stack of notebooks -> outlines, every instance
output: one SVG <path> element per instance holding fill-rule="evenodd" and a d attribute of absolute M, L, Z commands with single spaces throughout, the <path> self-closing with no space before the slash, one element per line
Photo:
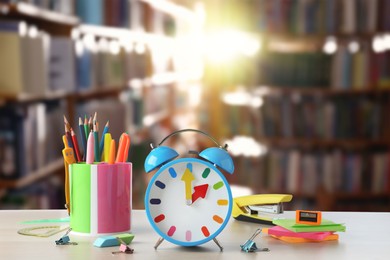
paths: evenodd
<path fill-rule="evenodd" d="M 323 219 L 319 225 L 312 225 L 302 224 L 296 223 L 296 219 L 274 219 L 273 222 L 276 226 L 269 228 L 263 228 L 263 232 L 273 237 L 289 243 L 319 242 L 325 241 L 338 240 L 339 235 L 334 232 L 344 232 L 346 229 L 345 225 L 343 224 L 336 223 L 332 221 Z"/>

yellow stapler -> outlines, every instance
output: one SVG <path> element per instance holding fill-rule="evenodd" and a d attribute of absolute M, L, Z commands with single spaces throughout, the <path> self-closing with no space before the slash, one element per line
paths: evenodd
<path fill-rule="evenodd" d="M 256 194 L 258 195 L 253 195 L 238 197 L 234 198 L 233 202 L 232 215 L 236 220 L 251 222 L 256 223 L 272 225 L 272 219 L 278 215 L 275 214 L 279 214 L 283 213 L 283 203 L 291 201 L 293 196 L 289 194 Z"/>

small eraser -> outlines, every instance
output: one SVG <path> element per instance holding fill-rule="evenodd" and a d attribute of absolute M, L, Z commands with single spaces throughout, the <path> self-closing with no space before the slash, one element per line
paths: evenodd
<path fill-rule="evenodd" d="M 127 246 L 123 244 L 121 244 L 119 248 L 119 251 L 124 252 L 126 252 Z"/>
<path fill-rule="evenodd" d="M 94 246 L 99 247 L 109 247 L 121 245 L 117 238 L 118 237 L 122 240 L 127 244 L 131 243 L 131 242 L 134 238 L 134 234 L 124 233 L 123 234 L 119 234 L 115 235 L 105 236 L 97 238 L 94 243 Z"/>

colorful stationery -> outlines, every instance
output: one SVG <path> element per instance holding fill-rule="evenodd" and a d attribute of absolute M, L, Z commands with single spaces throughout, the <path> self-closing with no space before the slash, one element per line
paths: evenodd
<path fill-rule="evenodd" d="M 104 151 L 102 151 L 103 153 L 103 161 L 108 162 L 109 160 L 110 149 L 111 143 L 112 138 L 110 133 L 106 133 L 104 136 Z M 114 152 L 115 154 L 115 151 Z"/>
<path fill-rule="evenodd" d="M 88 138 L 87 143 L 86 163 L 89 164 L 93 164 L 94 162 L 94 136 L 92 131 L 91 131 Z"/>
<path fill-rule="evenodd" d="M 101 158 L 104 162 L 104 142 L 105 134 L 108 133 L 109 127 L 109 122 L 108 120 L 103 130 L 100 142 L 99 149 L 99 150 L 101 154 Z"/>
<path fill-rule="evenodd" d="M 280 226 L 275 226 L 267 229 L 269 235 L 281 236 L 286 237 L 291 237 L 308 239 L 315 240 L 322 240 L 326 238 L 328 236 L 333 234 L 334 233 L 330 231 L 320 232 L 293 232 L 284 228 Z"/>
<path fill-rule="evenodd" d="M 71 134 L 73 145 L 74 150 L 76 154 L 77 162 L 81 162 L 82 160 L 82 159 L 79 149 L 77 138 L 72 128 L 71 129 Z"/>
<path fill-rule="evenodd" d="M 346 229 L 345 225 L 343 224 L 336 223 L 332 221 L 323 219 L 320 225 L 314 225 L 298 224 L 295 219 L 273 219 L 273 224 L 277 225 L 294 232 L 318 232 L 329 231 L 338 232 L 336 231 L 344 232 Z"/>
<path fill-rule="evenodd" d="M 74 163 L 76 162 L 74 154 L 72 148 L 68 146 L 68 141 L 65 135 L 63 135 L 62 140 L 63 138 L 64 148 L 62 151 L 63 156 L 64 160 L 65 172 L 65 193 L 66 207 L 69 215 L 70 213 L 70 204 L 69 206 L 70 199 L 69 194 L 70 196 L 69 189 L 69 165 Z"/>
<path fill-rule="evenodd" d="M 81 138 L 81 142 L 83 147 L 84 154 L 84 158 L 82 159 L 85 159 L 85 155 L 87 146 L 87 137 L 85 133 L 85 129 L 81 117 L 79 117 L 79 130 Z"/>
<path fill-rule="evenodd" d="M 114 164 L 115 162 L 115 148 L 116 150 L 115 144 L 115 140 L 111 140 L 110 145 L 110 149 L 108 157 L 108 163 L 110 164 Z"/>
<path fill-rule="evenodd" d="M 96 162 L 99 162 L 101 157 L 100 156 L 99 144 L 98 127 L 97 117 L 97 113 L 95 112 L 93 120 L 93 125 L 94 143 L 94 157 Z"/>

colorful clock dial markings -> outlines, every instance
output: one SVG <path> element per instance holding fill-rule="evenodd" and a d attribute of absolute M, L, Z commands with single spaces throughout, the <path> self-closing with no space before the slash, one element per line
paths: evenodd
<path fill-rule="evenodd" d="M 223 218 L 219 217 L 221 216 L 215 215 L 214 214 L 213 219 L 214 221 L 220 224 L 224 223 L 223 222 Z"/>
<path fill-rule="evenodd" d="M 213 189 L 217 190 L 223 187 L 224 185 L 225 184 L 221 181 L 218 182 L 213 185 Z"/>
<path fill-rule="evenodd" d="M 165 215 L 163 214 L 161 214 L 157 216 L 154 218 L 155 223 L 158 223 L 164 220 L 165 219 Z"/>
<path fill-rule="evenodd" d="M 210 233 L 207 227 L 206 226 L 202 226 L 201 230 L 204 236 L 206 237 L 210 236 Z"/>
<path fill-rule="evenodd" d="M 192 173 L 193 171 L 192 163 L 188 163 L 187 166 L 188 170 L 189 169 Z"/>
<path fill-rule="evenodd" d="M 202 175 L 203 178 L 207 178 L 209 175 L 211 171 L 210 168 L 206 168 L 203 172 Z"/>
<path fill-rule="evenodd" d="M 155 185 L 161 189 L 165 189 L 166 185 L 162 182 L 158 180 L 155 182 Z"/>
<path fill-rule="evenodd" d="M 192 237 L 192 233 L 189 229 L 187 232 L 186 230 L 186 233 L 185 237 L 186 241 L 191 241 Z"/>
<path fill-rule="evenodd" d="M 168 169 L 168 171 L 170 175 L 172 178 L 176 178 L 177 176 L 177 174 L 174 168 L 173 169 L 172 167 Z"/>
<path fill-rule="evenodd" d="M 161 204 L 161 200 L 156 198 L 152 198 L 154 199 L 150 199 L 150 203 L 154 205 L 158 205 Z"/>
<path fill-rule="evenodd" d="M 171 237 L 172 236 L 173 236 L 176 230 L 176 227 L 175 226 L 171 226 L 168 231 L 167 234 L 167 235 Z"/>
<path fill-rule="evenodd" d="M 225 206 L 228 205 L 228 200 L 224 199 L 219 199 L 221 200 L 217 200 L 217 204 L 221 206 Z"/>

